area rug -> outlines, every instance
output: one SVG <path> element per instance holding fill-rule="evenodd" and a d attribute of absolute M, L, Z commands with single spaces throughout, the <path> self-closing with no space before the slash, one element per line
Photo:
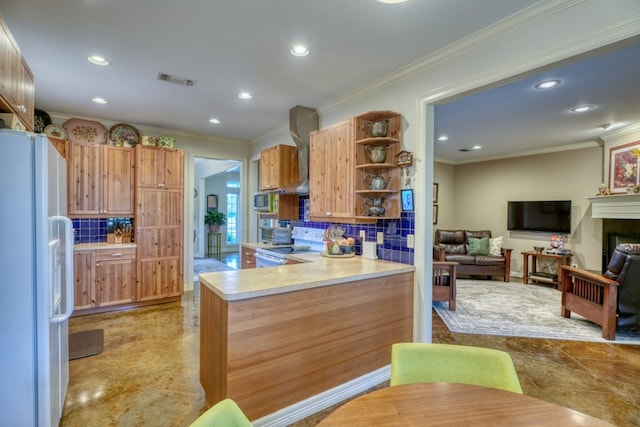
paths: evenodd
<path fill-rule="evenodd" d="M 513 282 L 508 283 L 484 280 L 457 279 L 456 311 L 448 311 L 448 302 L 434 302 L 433 307 L 451 331 L 460 333 L 556 339 L 597 342 L 613 342 L 602 338 L 600 326 L 580 316 L 573 313 L 569 319 L 560 316 L 561 304 L 561 292 L 549 286 L 532 284 L 527 285 Z M 640 344 L 640 334 L 636 335 L 617 333 L 615 343 Z"/>
<path fill-rule="evenodd" d="M 199 274 L 213 272 L 226 271 L 230 270 L 234 270 L 234 268 L 220 261 L 216 260 L 212 258 L 195 258 L 194 261 L 194 274 L 193 281 L 199 281 Z"/>
<path fill-rule="evenodd" d="M 99 354 L 103 352 L 104 334 L 104 329 L 93 329 L 95 330 L 90 330 L 72 333 L 69 334 L 69 360 L 72 360 Z"/>

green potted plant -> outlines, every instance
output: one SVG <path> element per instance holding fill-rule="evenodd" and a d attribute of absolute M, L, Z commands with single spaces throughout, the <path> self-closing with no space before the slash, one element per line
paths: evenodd
<path fill-rule="evenodd" d="M 218 232 L 220 227 L 221 226 L 226 224 L 226 215 L 222 212 L 215 210 L 211 210 L 207 212 L 207 213 L 204 219 L 205 224 L 209 225 L 210 231 L 214 232 Z"/>

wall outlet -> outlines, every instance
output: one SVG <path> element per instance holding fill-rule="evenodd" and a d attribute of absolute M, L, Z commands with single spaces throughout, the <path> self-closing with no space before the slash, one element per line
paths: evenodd
<path fill-rule="evenodd" d="M 379 244 L 383 244 L 384 242 L 384 233 L 382 232 L 377 232 L 377 236 L 376 243 Z"/>
<path fill-rule="evenodd" d="M 366 234 L 365 230 L 360 230 L 359 232 L 359 236 L 362 241 L 365 241 L 366 238 Z"/>
<path fill-rule="evenodd" d="M 412 234 L 408 234 L 407 237 L 407 248 L 414 248 L 415 246 L 415 236 Z"/>

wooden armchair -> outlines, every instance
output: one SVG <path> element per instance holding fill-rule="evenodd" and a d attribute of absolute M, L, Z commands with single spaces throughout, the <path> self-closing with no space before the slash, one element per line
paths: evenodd
<path fill-rule="evenodd" d="M 562 292 L 561 307 L 561 315 L 566 318 L 570 318 L 572 311 L 602 326 L 602 337 L 608 340 L 615 340 L 616 328 L 617 295 L 619 283 L 604 276 L 569 266 L 559 266 L 559 276 L 560 288 Z"/>
<path fill-rule="evenodd" d="M 456 311 L 456 271 L 458 264 L 457 262 L 434 261 L 433 264 L 432 287 L 432 301 L 448 301 L 450 311 Z"/>

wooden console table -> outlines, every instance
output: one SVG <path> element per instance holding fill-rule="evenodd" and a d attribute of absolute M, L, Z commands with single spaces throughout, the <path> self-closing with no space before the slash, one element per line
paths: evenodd
<path fill-rule="evenodd" d="M 572 253 L 555 254 L 531 251 L 526 251 L 522 252 L 523 258 L 523 284 L 527 284 L 532 281 L 547 283 L 552 284 L 559 288 L 560 284 L 557 274 L 553 274 L 537 271 L 537 262 L 538 258 L 556 262 L 558 268 L 563 265 L 570 265 Z M 530 256 L 532 261 L 529 263 Z"/>

